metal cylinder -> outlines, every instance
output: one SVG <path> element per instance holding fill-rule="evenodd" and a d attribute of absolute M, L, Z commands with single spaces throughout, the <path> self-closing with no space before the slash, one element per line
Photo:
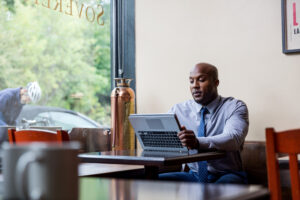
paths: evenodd
<path fill-rule="evenodd" d="M 128 119 L 129 115 L 135 113 L 135 95 L 133 90 L 129 86 L 131 79 L 119 78 L 115 78 L 117 87 L 112 90 L 111 96 L 111 114 L 112 136 L 111 138 L 112 150 L 131 150 L 135 149 L 135 136 L 134 131 Z"/>

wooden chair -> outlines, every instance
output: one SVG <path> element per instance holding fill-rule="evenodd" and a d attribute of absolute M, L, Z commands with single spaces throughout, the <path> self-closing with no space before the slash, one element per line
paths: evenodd
<path fill-rule="evenodd" d="M 14 129 L 9 129 L 8 132 L 9 141 L 11 144 L 25 142 L 58 142 L 69 141 L 69 136 L 67 132 L 63 130 L 57 130 L 56 132 L 52 131 L 36 129 L 21 130 L 17 131 Z"/>
<path fill-rule="evenodd" d="M 268 184 L 271 195 L 271 200 L 280 200 L 282 199 L 280 179 L 279 166 L 277 156 L 278 153 L 289 154 L 289 165 L 291 181 L 292 199 L 295 200 L 300 200 L 300 189 L 299 172 L 297 154 L 300 153 L 300 129 L 290 130 L 279 132 L 275 132 L 274 128 L 266 128 L 266 146 L 267 164 L 268 180 Z"/>

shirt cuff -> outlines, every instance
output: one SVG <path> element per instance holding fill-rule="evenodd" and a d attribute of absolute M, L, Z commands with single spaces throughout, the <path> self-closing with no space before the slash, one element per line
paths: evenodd
<path fill-rule="evenodd" d="M 205 137 L 199 137 L 197 138 L 198 142 L 198 148 L 199 150 L 204 149 L 209 149 L 210 145 L 209 138 Z"/>

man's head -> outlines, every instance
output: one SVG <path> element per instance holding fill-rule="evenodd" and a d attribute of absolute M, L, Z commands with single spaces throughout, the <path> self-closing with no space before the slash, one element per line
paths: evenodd
<path fill-rule="evenodd" d="M 20 93 L 20 100 L 21 104 L 27 104 L 31 102 L 31 101 L 27 93 L 27 89 L 25 88 L 21 88 Z"/>
<path fill-rule="evenodd" d="M 218 71 L 216 67 L 210 64 L 206 63 L 197 63 L 193 68 L 190 73 L 190 78 L 189 76 L 190 84 L 190 89 L 193 97 L 196 102 L 203 105 L 207 105 L 208 104 L 216 98 L 218 94 L 217 88 L 219 84 L 218 75 Z"/>
<path fill-rule="evenodd" d="M 22 104 L 26 104 L 31 102 L 35 103 L 39 101 L 41 97 L 42 91 L 41 93 L 41 89 L 38 83 L 36 82 L 31 82 L 27 84 L 26 88 L 21 88 L 20 93 L 20 100 Z"/>

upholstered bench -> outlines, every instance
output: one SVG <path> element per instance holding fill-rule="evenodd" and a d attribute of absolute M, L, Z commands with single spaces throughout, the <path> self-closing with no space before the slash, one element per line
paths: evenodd
<path fill-rule="evenodd" d="M 244 144 L 243 150 L 241 156 L 242 154 L 242 159 L 245 171 L 246 171 L 248 176 L 249 184 L 257 184 L 262 185 L 266 187 L 268 187 L 267 169 L 266 162 L 266 146 L 264 141 L 246 141 Z M 291 199 L 290 183 L 289 170 L 284 168 L 283 169 L 280 165 L 280 177 L 282 185 L 282 199 Z M 280 157 L 285 155 L 279 155 Z"/>
<path fill-rule="evenodd" d="M 267 175 L 266 158 L 266 154 L 265 150 L 266 146 L 264 141 L 246 141 L 244 144 L 243 150 L 241 156 L 242 154 L 242 158 L 244 169 L 247 172 L 249 184 L 258 184 L 263 185 L 267 187 L 268 183 Z"/>

